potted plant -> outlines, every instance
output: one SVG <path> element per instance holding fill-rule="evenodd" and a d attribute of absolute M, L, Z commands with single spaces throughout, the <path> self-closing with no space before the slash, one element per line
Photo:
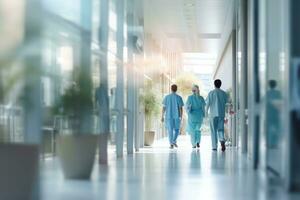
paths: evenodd
<path fill-rule="evenodd" d="M 61 97 L 58 107 L 62 115 L 63 123 L 65 128 L 61 132 L 58 138 L 58 153 L 64 174 L 65 178 L 70 179 L 89 179 L 93 167 L 97 145 L 98 137 L 97 135 L 92 134 L 93 130 L 92 117 L 93 104 L 89 77 L 79 74 L 78 79 L 66 89 Z"/>
<path fill-rule="evenodd" d="M 155 91 L 151 82 L 150 81 L 146 83 L 146 86 L 143 93 L 140 97 L 141 104 L 143 105 L 145 117 L 145 130 L 144 145 L 146 146 L 150 146 L 153 144 L 155 136 L 155 131 L 151 128 L 153 128 L 153 118 L 157 117 L 159 114 L 159 107 L 160 109 L 159 99 L 156 92 Z"/>

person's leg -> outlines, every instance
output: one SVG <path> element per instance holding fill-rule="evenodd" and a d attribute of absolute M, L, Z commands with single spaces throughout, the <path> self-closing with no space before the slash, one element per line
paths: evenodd
<path fill-rule="evenodd" d="M 203 123 L 203 119 L 202 119 L 199 124 L 199 127 L 197 127 L 198 133 L 198 140 L 199 146 L 201 141 L 201 135 L 202 137 L 201 133 L 202 135 L 201 131 L 201 128 Z"/>
<path fill-rule="evenodd" d="M 171 146 L 173 139 L 173 131 L 172 124 L 172 120 L 169 119 L 165 121 L 168 135 L 169 142 Z"/>
<path fill-rule="evenodd" d="M 215 118 L 210 118 L 210 122 L 211 136 L 212 145 L 212 149 L 217 149 L 217 136 L 215 124 Z"/>
<path fill-rule="evenodd" d="M 222 150 L 223 151 L 227 150 L 226 149 L 225 143 L 224 130 L 224 118 L 220 117 L 219 116 L 217 123 L 217 128 L 218 132 L 217 130 L 219 140 L 221 144 Z"/>
<path fill-rule="evenodd" d="M 196 137 L 195 132 L 194 125 L 192 121 L 189 121 L 188 124 L 188 129 L 190 136 L 191 144 L 194 148 L 196 145 L 196 140 L 195 135 Z"/>
<path fill-rule="evenodd" d="M 220 142 L 225 142 L 224 129 L 224 118 L 220 117 L 218 117 L 217 124 L 217 128 L 218 138 Z"/>
<path fill-rule="evenodd" d="M 199 146 L 200 148 L 200 139 L 201 135 L 200 134 L 200 130 L 196 130 L 195 133 L 195 141 L 197 142 L 195 142 L 198 148 Z"/>
<path fill-rule="evenodd" d="M 201 131 L 199 130 L 197 130 L 197 139 L 196 137 L 197 143 L 199 143 L 200 145 L 201 139 Z"/>
<path fill-rule="evenodd" d="M 175 119 L 173 120 L 174 128 L 174 132 L 173 141 L 173 145 L 174 143 L 177 148 L 177 139 L 179 135 L 180 131 L 180 119 Z"/>
<path fill-rule="evenodd" d="M 191 129 L 189 133 L 190 135 L 190 139 L 192 147 L 193 146 L 195 146 L 195 138 L 194 133 Z"/>
<path fill-rule="evenodd" d="M 169 144 L 171 145 L 173 141 L 173 130 L 170 128 L 168 131 Z"/>
<path fill-rule="evenodd" d="M 175 144 L 177 147 L 177 139 L 179 135 L 180 129 L 175 129 L 174 131 L 173 144 Z"/>

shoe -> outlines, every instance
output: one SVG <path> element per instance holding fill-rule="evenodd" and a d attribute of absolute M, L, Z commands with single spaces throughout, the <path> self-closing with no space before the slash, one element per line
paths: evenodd
<path fill-rule="evenodd" d="M 226 149 L 225 142 L 223 140 L 221 143 L 221 149 L 223 153 Z"/>
<path fill-rule="evenodd" d="M 174 145 L 172 145 L 174 144 L 170 145 L 169 149 L 170 147 L 170 149 L 174 149 Z"/>
<path fill-rule="evenodd" d="M 197 142 L 197 147 L 200 148 L 200 144 L 198 143 Z"/>
<path fill-rule="evenodd" d="M 217 149 L 213 148 L 212 151 L 217 151 Z"/>
<path fill-rule="evenodd" d="M 193 149 L 197 148 L 195 147 L 197 146 L 192 146 Z"/>
<path fill-rule="evenodd" d="M 178 146 L 175 142 L 174 145 L 173 143 L 174 147 L 178 148 Z"/>

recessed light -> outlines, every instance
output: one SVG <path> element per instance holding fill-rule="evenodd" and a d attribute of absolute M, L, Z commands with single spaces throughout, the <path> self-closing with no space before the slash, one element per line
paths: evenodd
<path fill-rule="evenodd" d="M 186 3 L 183 5 L 190 7 L 194 6 L 196 4 L 192 3 Z"/>

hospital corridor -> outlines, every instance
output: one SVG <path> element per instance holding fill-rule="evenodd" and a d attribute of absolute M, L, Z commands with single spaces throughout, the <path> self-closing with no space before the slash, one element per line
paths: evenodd
<path fill-rule="evenodd" d="M 186 200 L 195 199 L 218 200 L 300 200 L 300 11 L 300 0 L 46 0 L 0 0 L 0 200 Z"/>

